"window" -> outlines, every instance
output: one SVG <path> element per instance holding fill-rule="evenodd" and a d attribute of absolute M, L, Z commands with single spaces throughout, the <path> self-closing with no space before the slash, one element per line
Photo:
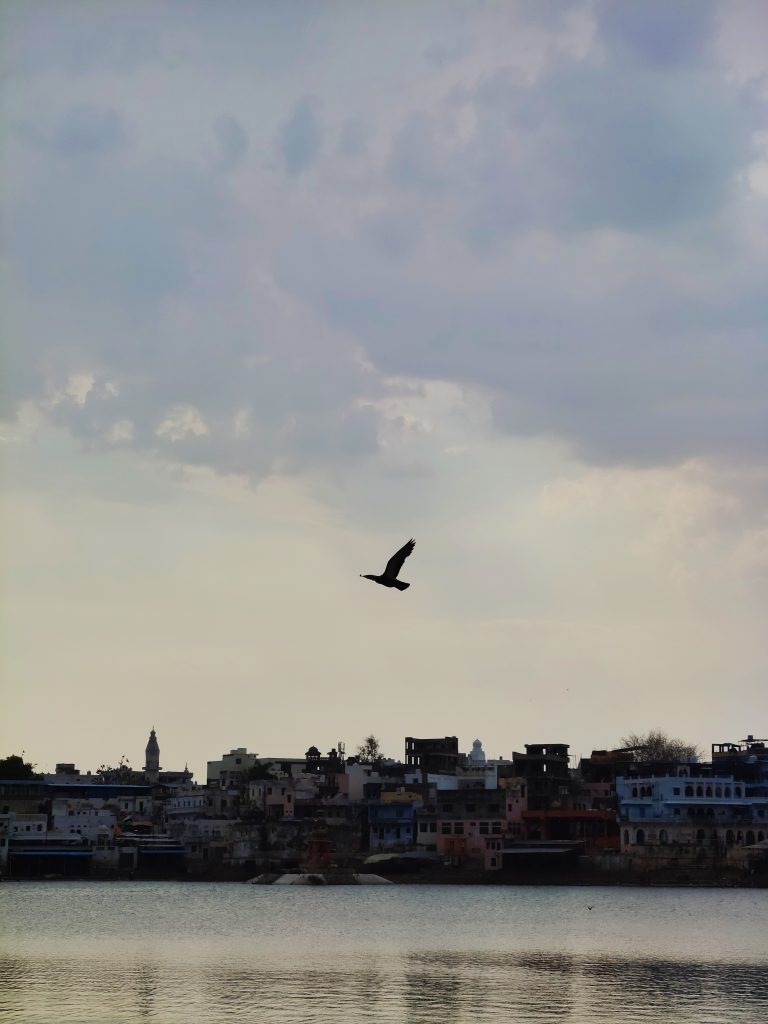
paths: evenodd
<path fill-rule="evenodd" d="M 475 811 L 476 807 L 474 803 L 467 803 L 465 809 L 467 813 L 471 813 Z"/>
<path fill-rule="evenodd" d="M 449 835 L 452 831 L 452 827 L 450 822 L 441 822 L 441 834 L 445 835 Z"/>
<path fill-rule="evenodd" d="M 685 796 L 688 797 L 693 797 L 694 793 L 693 788 L 691 785 L 686 785 L 685 790 Z"/>
<path fill-rule="evenodd" d="M 429 829 L 431 833 L 435 833 L 437 830 L 437 823 L 435 822 L 431 822 L 430 825 L 430 829 Z"/>
<path fill-rule="evenodd" d="M 712 788 L 711 786 L 707 786 L 705 792 L 706 797 L 711 798 L 713 794 Z"/>
<path fill-rule="evenodd" d="M 738 798 L 742 797 L 741 796 L 741 787 L 735 787 L 734 790 L 734 796 Z"/>
<path fill-rule="evenodd" d="M 419 823 L 419 831 L 422 832 L 426 832 L 428 829 L 428 823 L 423 821 Z"/>
<path fill-rule="evenodd" d="M 632 797 L 635 797 L 634 798 L 638 797 L 638 787 L 633 785 L 632 790 Z"/>
<path fill-rule="evenodd" d="M 454 823 L 454 835 L 464 835 L 464 823 L 460 821 Z"/>
<path fill-rule="evenodd" d="M 722 787 L 720 786 L 716 786 L 715 789 L 715 796 L 718 798 L 722 797 Z"/>
<path fill-rule="evenodd" d="M 492 834 L 501 834 L 501 823 L 497 821 L 493 821 L 491 826 Z"/>
<path fill-rule="evenodd" d="M 703 797 L 704 793 L 703 791 L 703 787 L 699 784 L 696 788 L 696 796 L 699 797 Z"/>
<path fill-rule="evenodd" d="M 487 835 L 489 832 L 489 824 L 486 820 L 479 823 L 479 833 L 482 835 Z"/>
<path fill-rule="evenodd" d="M 679 796 L 681 792 L 680 787 L 673 787 L 673 795 L 678 796 Z"/>
<path fill-rule="evenodd" d="M 730 786 L 726 786 L 724 789 L 724 795 L 727 799 L 731 797 L 731 790 Z"/>
<path fill-rule="evenodd" d="M 451 812 L 453 809 L 452 803 L 444 803 L 440 809 L 444 812 Z"/>

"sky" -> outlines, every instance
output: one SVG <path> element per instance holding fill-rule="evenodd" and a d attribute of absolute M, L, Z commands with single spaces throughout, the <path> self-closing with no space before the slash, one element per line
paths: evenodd
<path fill-rule="evenodd" d="M 489 757 L 508 757 L 526 743 L 567 742 L 576 756 L 658 726 L 699 746 L 768 732 L 768 6 L 761 0 L 574 0 L 351 2 L 5 0 L 2 4 L 2 344 L 2 755 L 21 752 L 42 769 L 73 760 L 84 771 L 125 757 L 140 767 L 150 727 L 157 729 L 163 767 L 205 773 L 205 762 L 241 745 L 263 756 L 300 756 L 309 746 L 354 748 L 372 731 L 387 755 L 403 758 L 403 737 L 457 735 L 464 751 L 479 737 Z M 365 581 L 412 535 L 417 544 L 401 575 L 412 587 L 402 594 Z"/>

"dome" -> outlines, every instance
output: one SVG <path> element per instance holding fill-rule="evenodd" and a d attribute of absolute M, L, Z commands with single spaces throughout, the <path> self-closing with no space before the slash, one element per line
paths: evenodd
<path fill-rule="evenodd" d="M 475 765 L 486 764 L 486 755 L 482 747 L 481 741 L 479 739 L 475 739 L 473 743 L 472 750 L 469 755 L 469 760 L 471 764 Z"/>

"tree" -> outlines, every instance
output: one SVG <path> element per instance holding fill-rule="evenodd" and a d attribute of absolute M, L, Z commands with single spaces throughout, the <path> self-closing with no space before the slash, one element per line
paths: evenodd
<path fill-rule="evenodd" d="M 660 729 L 653 729 L 645 734 L 632 733 L 622 738 L 621 745 L 625 748 L 636 748 L 630 751 L 634 761 L 644 763 L 655 761 L 667 762 L 678 761 L 689 761 L 693 758 L 699 758 L 701 752 L 696 745 L 687 743 L 681 739 L 670 737 Z"/>
<path fill-rule="evenodd" d="M 5 780 L 23 780 L 40 778 L 40 774 L 35 772 L 35 765 L 24 761 L 23 756 L 17 755 L 11 755 L 0 760 L 0 779 Z"/>
<path fill-rule="evenodd" d="M 358 746 L 356 753 L 359 762 L 363 763 L 372 764 L 379 760 L 383 757 L 379 741 L 375 735 L 371 734 L 364 739 L 362 744 Z"/>
<path fill-rule="evenodd" d="M 102 782 L 116 784 L 127 784 L 134 780 L 138 781 L 139 777 L 135 775 L 126 756 L 122 754 L 118 766 L 114 767 L 103 764 L 97 770 L 97 775 L 100 776 Z"/>
<path fill-rule="evenodd" d="M 275 780 L 277 777 L 272 770 L 273 766 L 272 762 L 257 762 L 244 773 L 244 782 L 267 780 Z"/>

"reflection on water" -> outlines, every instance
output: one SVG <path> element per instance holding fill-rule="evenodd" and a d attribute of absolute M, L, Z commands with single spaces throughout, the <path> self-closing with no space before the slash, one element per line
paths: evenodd
<path fill-rule="evenodd" d="M 226 1022 L 272 1024 L 371 1022 L 421 1024 L 473 1024 L 477 1021 L 515 1021 L 524 1024 L 614 1024 L 625 1021 L 684 1024 L 753 1024 L 768 1017 L 768 953 L 764 927 L 768 895 L 667 891 L 668 907 L 655 895 L 602 890 L 602 920 L 567 929 L 568 914 L 581 923 L 580 904 L 569 890 L 518 892 L 487 889 L 481 896 L 461 887 L 432 890 L 429 896 L 404 887 L 385 897 L 342 890 L 320 896 L 253 895 L 246 887 L 190 887 L 191 912 L 183 887 L 66 885 L 39 887 L 32 884 L 3 887 L 0 910 L 14 913 L 2 918 L 0 965 L 0 1019 L 22 1024 Z M 737 929 L 729 929 L 721 915 L 729 905 Z M 618 953 L 606 950 L 604 931 L 614 946 L 624 945 Z M 196 932 L 189 933 L 190 912 L 198 923 Z M 505 933 L 498 927 L 504 919 L 512 923 Z"/>
<path fill-rule="evenodd" d="M 23 962 L 9 955 L 0 959 L 0 1009 L 3 1020 L 22 1022 L 174 1021 L 207 1020 L 282 1022 L 373 1021 L 421 1024 L 506 1020 L 525 1022 L 613 1022 L 624 1020 L 648 1022 L 756 1024 L 768 1011 L 768 980 L 765 965 L 649 960 L 570 958 L 545 953 L 484 956 L 440 952 L 436 950 L 388 958 L 377 970 L 358 963 L 331 966 L 323 971 L 302 968 L 300 964 L 284 968 L 211 963 L 186 967 L 177 964 L 117 963 L 104 959 L 86 964 L 74 957 Z"/>

